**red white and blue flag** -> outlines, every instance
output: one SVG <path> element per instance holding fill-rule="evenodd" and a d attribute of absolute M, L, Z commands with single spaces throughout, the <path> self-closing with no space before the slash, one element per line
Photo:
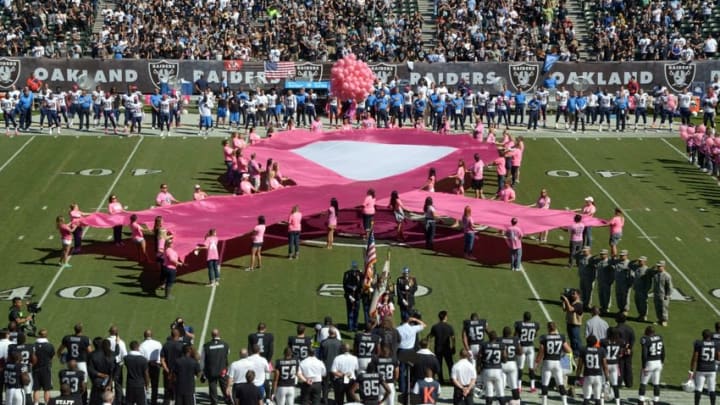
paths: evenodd
<path fill-rule="evenodd" d="M 284 79 L 290 77 L 294 77 L 296 74 L 296 62 L 278 62 L 266 61 L 264 64 L 264 72 L 267 79 Z"/>
<path fill-rule="evenodd" d="M 374 233 L 371 229 L 367 242 L 367 246 L 365 256 L 365 270 L 364 277 L 363 286 L 365 290 L 369 290 L 372 286 L 373 281 L 374 277 L 374 265 L 377 260 L 377 254 Z"/>

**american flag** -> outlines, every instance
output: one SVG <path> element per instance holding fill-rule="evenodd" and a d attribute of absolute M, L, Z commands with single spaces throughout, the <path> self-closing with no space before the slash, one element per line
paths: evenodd
<path fill-rule="evenodd" d="M 368 237 L 366 252 L 365 257 L 365 269 L 363 286 L 367 290 L 371 289 L 374 276 L 374 265 L 377 260 L 377 256 L 374 233 L 372 229 Z"/>
<path fill-rule="evenodd" d="M 284 79 L 290 77 L 296 76 L 296 66 L 295 62 L 278 62 L 266 61 L 264 64 L 264 72 L 267 79 Z"/>

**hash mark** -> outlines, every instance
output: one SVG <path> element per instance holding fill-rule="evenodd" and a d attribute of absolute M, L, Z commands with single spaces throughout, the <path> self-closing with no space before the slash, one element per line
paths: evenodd
<path fill-rule="evenodd" d="M 20 209 L 20 206 L 15 206 L 14 209 L 16 211 Z"/>
<path fill-rule="evenodd" d="M 18 240 L 23 240 L 24 239 L 24 235 L 20 235 L 19 237 L 18 235 Z"/>
<path fill-rule="evenodd" d="M 677 236 L 675 237 L 676 241 L 680 242 L 683 240 L 679 237 Z"/>
<path fill-rule="evenodd" d="M 42 209 L 43 210 L 47 210 L 47 206 L 43 206 Z"/>
<path fill-rule="evenodd" d="M 54 239 L 54 235 L 50 235 L 48 238 L 48 240 L 53 240 Z"/>
<path fill-rule="evenodd" d="M 708 242 L 712 242 L 712 241 L 709 237 L 705 237 L 705 240 Z"/>
<path fill-rule="evenodd" d="M 678 209 L 673 207 L 672 210 L 674 212 L 678 212 Z"/>
<path fill-rule="evenodd" d="M 651 211 L 650 208 L 646 207 L 645 208 L 646 213 L 647 212 Z"/>

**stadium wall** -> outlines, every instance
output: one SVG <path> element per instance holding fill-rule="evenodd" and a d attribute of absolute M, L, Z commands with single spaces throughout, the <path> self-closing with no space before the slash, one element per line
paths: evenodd
<path fill-rule="evenodd" d="M 649 89 L 656 85 L 679 91 L 688 86 L 703 87 L 720 73 L 720 61 L 702 61 L 691 63 L 672 61 L 649 62 L 585 63 L 555 63 L 548 74 L 543 74 L 543 63 L 451 63 L 431 64 L 425 63 L 403 64 L 371 64 L 371 69 L 387 83 L 396 76 L 403 82 L 415 84 L 422 78 L 454 87 L 462 80 L 474 88 L 485 86 L 491 91 L 506 82 L 510 90 L 530 90 L 541 85 L 551 76 L 556 79 L 556 84 L 581 89 L 591 89 L 609 86 L 614 87 L 627 83 L 634 75 L 645 89 Z M 150 60 L 120 60 L 13 58 L 0 58 L 0 91 L 9 89 L 13 86 L 22 87 L 31 74 L 52 87 L 69 88 L 73 83 L 100 84 L 105 91 L 114 86 L 122 93 L 127 85 L 134 84 L 144 93 L 150 93 L 167 78 L 175 77 L 190 84 L 203 75 L 212 86 L 226 80 L 231 89 L 241 86 L 284 87 L 284 79 L 268 80 L 262 63 L 244 63 L 240 61 Z M 296 67 L 297 75 L 288 80 L 313 82 L 329 80 L 332 64 L 297 63 Z"/>

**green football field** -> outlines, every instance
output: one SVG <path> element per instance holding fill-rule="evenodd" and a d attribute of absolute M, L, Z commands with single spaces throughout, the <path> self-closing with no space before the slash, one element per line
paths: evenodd
<path fill-rule="evenodd" d="M 47 328 L 55 344 L 80 320 L 90 336 L 105 336 L 109 325 L 117 325 L 124 340 L 141 340 L 143 330 L 151 327 L 162 340 L 174 318 L 181 315 L 196 331 L 196 347 L 217 326 L 235 354 L 259 321 L 265 321 L 276 336 L 276 354 L 297 323 L 313 325 L 327 315 L 344 324 L 344 302 L 337 294 L 342 275 L 352 260 L 362 261 L 363 243 L 357 239 L 341 239 L 333 251 L 311 242 L 303 244 L 301 261 L 287 261 L 284 246 L 266 251 L 262 271 L 245 272 L 249 257 L 237 257 L 223 263 L 221 286 L 208 289 L 205 269 L 182 276 L 175 289 L 176 300 L 168 301 L 142 292 L 138 280 L 141 270 L 131 258 L 133 247 L 127 244 L 122 252 L 110 246 L 111 230 L 89 229 L 85 237 L 87 248 L 71 258 L 72 268 L 58 267 L 60 241 L 54 223 L 56 215 L 67 215 L 69 203 L 77 202 L 85 213 L 104 209 L 109 195 L 115 193 L 130 211 L 150 208 L 160 183 L 167 183 L 178 200 L 191 200 L 192 186 L 198 182 L 211 194 L 227 193 L 217 180 L 223 168 L 219 137 L 178 136 L 163 140 L 153 135 L 143 137 L 89 136 L 60 135 L 28 135 L 0 140 L 0 214 L 4 219 L 0 253 L 4 261 L 0 299 L 8 301 L 15 296 L 42 303 L 43 310 L 37 317 L 38 326 Z M 694 339 L 720 319 L 720 278 L 716 276 L 720 238 L 720 189 L 716 180 L 687 163 L 680 138 L 638 137 L 634 135 L 596 137 L 596 132 L 576 138 L 556 132 L 526 135 L 526 151 L 517 191 L 519 203 L 533 204 L 541 188 L 549 189 L 553 208 L 579 208 L 585 196 L 594 196 L 600 218 L 610 218 L 616 205 L 626 211 L 626 224 L 620 248 L 629 250 L 631 260 L 645 254 L 651 263 L 665 259 L 676 288 L 668 327 L 656 327 L 665 338 L 668 356 L 662 381 L 676 387 L 686 378 Z M 410 267 L 426 294 L 416 300 L 418 309 L 430 324 L 439 310 L 446 309 L 459 337 L 461 321 L 476 311 L 496 330 L 511 324 L 529 310 L 545 331 L 546 320 L 553 319 L 565 330 L 558 298 L 564 287 L 578 287 L 577 271 L 566 269 L 567 232 L 550 231 L 549 247 L 535 247 L 537 241 L 525 240 L 525 272 L 511 273 L 507 262 L 491 266 L 418 249 L 391 245 L 391 241 L 378 241 L 380 265 L 391 248 L 391 273 L 394 280 L 404 266 Z M 495 233 L 488 230 L 475 250 L 478 254 L 506 255 Z M 608 228 L 594 229 L 594 251 L 607 247 Z M 638 340 L 647 324 L 632 321 Z M 640 359 L 634 356 L 637 386 Z M 651 298 L 649 320 L 656 320 Z M 486 190 L 494 190 L 494 182 L 490 180 Z M 475 222 L 482 222 L 481 214 L 475 213 Z M 493 170 L 488 170 L 488 179 L 495 179 Z M 630 318 L 637 314 L 631 305 Z"/>

